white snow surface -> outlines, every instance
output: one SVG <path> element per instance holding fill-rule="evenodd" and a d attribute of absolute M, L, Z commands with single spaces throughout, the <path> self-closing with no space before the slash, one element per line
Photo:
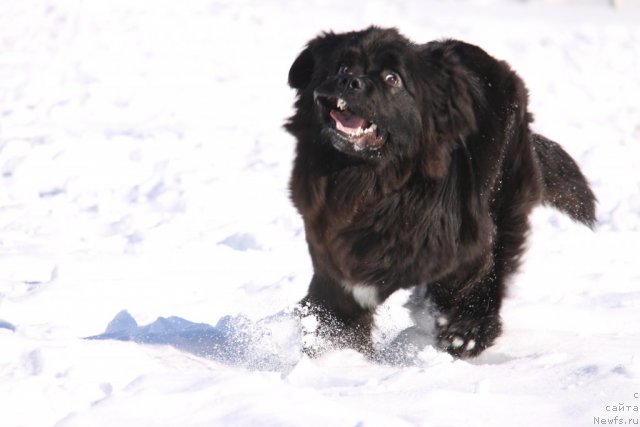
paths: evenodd
<path fill-rule="evenodd" d="M 536 0 L 382 1 L 157 1 L 4 0 L 0 4 L 0 426 L 148 426 L 588 426 L 611 420 L 640 423 L 640 80 L 640 8 L 637 0 L 623 0 L 616 9 L 607 1 Z M 524 264 L 512 283 L 502 313 L 506 329 L 495 345 L 475 360 L 459 361 L 435 349 L 427 333 L 412 327 L 404 291 L 393 296 L 378 311 L 375 339 L 380 349 L 396 348 L 405 359 L 373 363 L 354 351 L 335 349 L 314 360 L 300 354 L 301 326 L 287 311 L 304 295 L 312 273 L 301 221 L 290 202 L 287 187 L 295 141 L 282 129 L 296 95 L 286 84 L 288 68 L 308 40 L 322 31 L 359 29 L 372 24 L 395 27 L 417 42 L 452 36 L 476 44 L 512 65 L 528 83 L 535 130 L 561 143 L 578 160 L 599 198 L 597 231 L 592 232 L 551 210 L 538 209 L 532 217 L 533 230 Z M 146 339 L 84 339 L 111 331 L 137 328 Z"/>

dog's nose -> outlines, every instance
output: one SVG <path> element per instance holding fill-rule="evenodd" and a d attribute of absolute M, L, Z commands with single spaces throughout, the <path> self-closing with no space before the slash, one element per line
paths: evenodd
<path fill-rule="evenodd" d="M 345 90 L 349 89 L 354 91 L 358 91 L 364 89 L 364 84 L 363 80 L 359 77 L 351 75 L 344 75 L 339 78 L 338 85 L 341 90 Z"/>

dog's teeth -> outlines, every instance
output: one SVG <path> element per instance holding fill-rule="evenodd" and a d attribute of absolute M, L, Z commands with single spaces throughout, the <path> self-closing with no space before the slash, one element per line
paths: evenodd
<path fill-rule="evenodd" d="M 354 137 L 359 137 L 363 135 L 364 134 L 372 133 L 373 132 L 377 129 L 377 125 L 372 123 L 371 125 L 370 125 L 366 128 L 358 128 L 357 130 L 353 131 L 347 131 L 348 134 Z"/>
<path fill-rule="evenodd" d="M 343 111 L 346 109 L 347 105 L 346 101 L 342 100 L 344 99 L 339 98 L 337 101 L 337 108 L 342 111 Z"/>
<path fill-rule="evenodd" d="M 377 125 L 374 123 L 371 124 L 371 125 L 364 130 L 364 132 L 368 133 L 372 133 L 373 132 L 377 129 Z"/>

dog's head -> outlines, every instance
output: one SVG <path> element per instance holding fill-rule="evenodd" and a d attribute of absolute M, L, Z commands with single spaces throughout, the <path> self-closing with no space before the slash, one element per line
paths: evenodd
<path fill-rule="evenodd" d="M 454 141 L 475 129 L 475 119 L 472 102 L 469 95 L 459 94 L 460 85 L 453 84 L 455 64 L 449 64 L 445 53 L 437 52 L 437 43 L 418 45 L 411 42 L 395 30 L 372 27 L 362 31 L 339 34 L 326 33 L 312 40 L 294 62 L 289 71 L 289 85 L 298 91 L 297 111 L 286 126 L 299 140 L 308 141 L 313 134 L 313 142 L 327 144 L 350 158 L 373 162 L 384 162 L 389 159 L 418 159 L 427 175 L 437 177 L 445 174 Z"/>

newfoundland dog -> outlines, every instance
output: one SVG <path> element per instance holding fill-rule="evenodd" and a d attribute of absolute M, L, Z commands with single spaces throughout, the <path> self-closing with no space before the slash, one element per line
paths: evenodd
<path fill-rule="evenodd" d="M 284 127 L 297 139 L 297 150 L 290 183 L 291 199 L 303 218 L 314 274 L 300 310 L 317 318 L 316 334 L 336 346 L 348 346 L 369 354 L 372 350 L 371 329 L 374 310 L 397 290 L 421 285 L 434 309 L 437 346 L 457 357 L 474 357 L 491 345 L 501 332 L 500 309 L 507 279 L 517 270 L 529 227 L 528 216 L 534 206 L 547 203 L 592 228 L 595 223 L 595 198 L 577 164 L 558 144 L 531 131 L 525 84 L 507 63 L 495 59 L 476 46 L 452 39 L 416 45 L 393 29 L 371 27 L 360 32 L 325 33 L 310 41 L 289 69 L 288 82 L 297 92 L 295 112 Z M 305 350 L 312 355 L 319 351 L 310 343 Z"/>

